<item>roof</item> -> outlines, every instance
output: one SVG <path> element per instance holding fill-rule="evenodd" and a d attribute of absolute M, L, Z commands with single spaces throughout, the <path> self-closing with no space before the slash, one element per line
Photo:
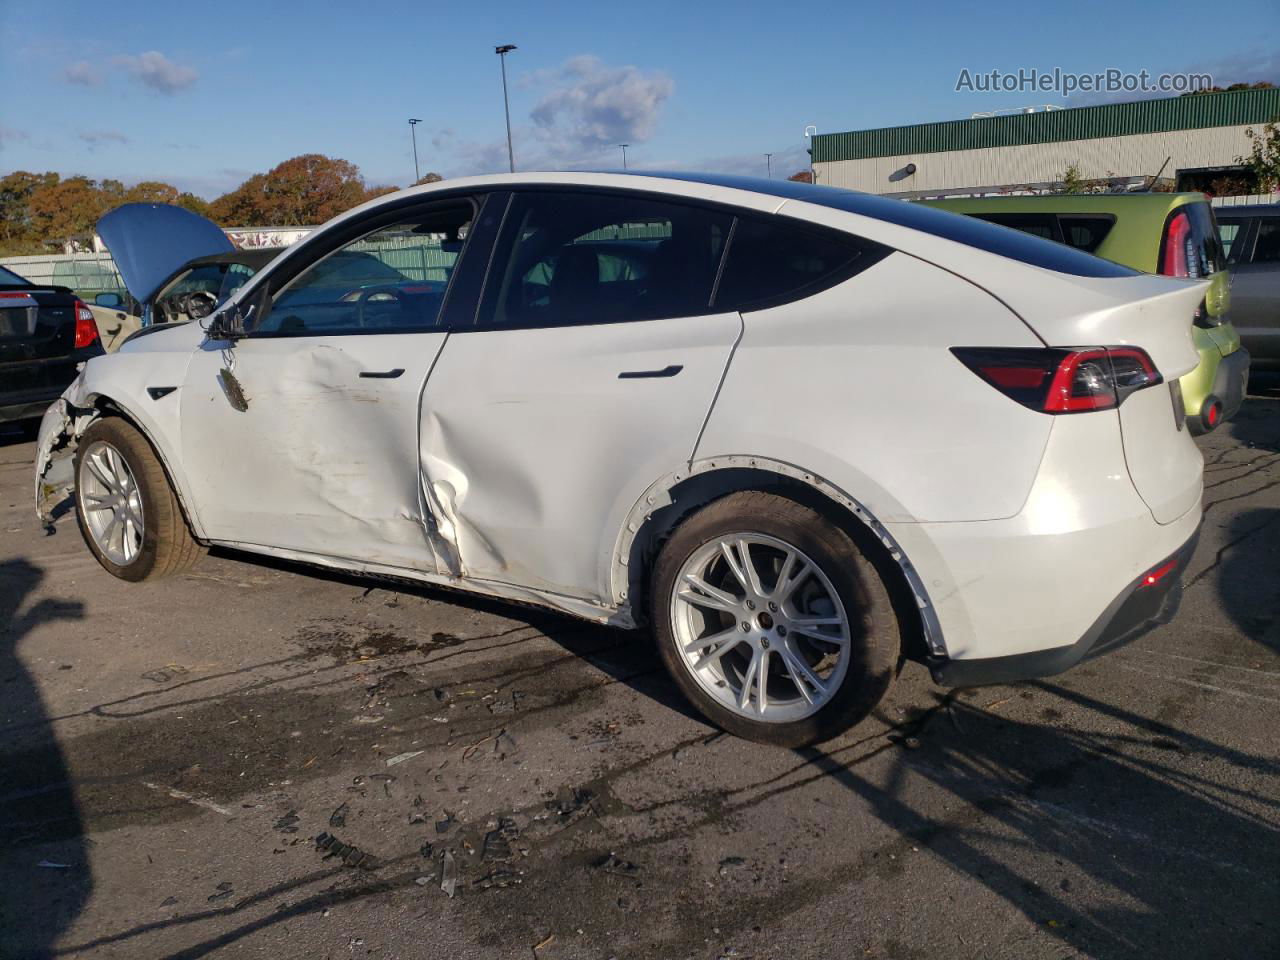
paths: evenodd
<path fill-rule="evenodd" d="M 814 163 L 973 149 L 991 148 L 1263 123 L 1280 116 L 1280 88 L 1206 94 L 1012 115 L 815 135 L 811 142 Z"/>
<path fill-rule="evenodd" d="M 1235 217 L 1274 216 L 1280 215 L 1280 203 L 1274 204 L 1225 205 L 1215 207 L 1215 215 L 1220 220 L 1229 219 Z"/>

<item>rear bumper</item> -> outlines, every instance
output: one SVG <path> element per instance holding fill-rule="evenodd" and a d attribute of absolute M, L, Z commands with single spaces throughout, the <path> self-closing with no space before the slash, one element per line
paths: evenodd
<path fill-rule="evenodd" d="M 25 392 L 21 394 L 0 395 L 0 422 L 8 422 L 41 418 L 47 409 L 62 393 L 65 386 L 37 392 Z"/>
<path fill-rule="evenodd" d="M 1175 616 L 1182 599 L 1182 576 L 1198 543 L 1199 527 L 1196 531 L 1170 558 L 1176 566 L 1154 585 L 1144 587 L 1145 574 L 1135 579 L 1117 596 L 1083 635 L 1073 644 L 1025 653 L 989 658 L 935 661 L 929 665 L 934 679 L 940 685 L 962 687 L 1005 683 L 1057 674 L 1069 669 L 1081 661 L 1103 654 L 1133 641 L 1158 626 L 1168 622 Z"/>
<path fill-rule="evenodd" d="M 1204 398 L 1196 413 L 1188 412 L 1186 423 L 1192 435 L 1200 436 L 1211 431 L 1233 417 L 1238 411 L 1246 396 L 1251 362 L 1251 356 L 1248 350 L 1242 347 L 1222 357 L 1217 367 L 1209 392 Z"/>

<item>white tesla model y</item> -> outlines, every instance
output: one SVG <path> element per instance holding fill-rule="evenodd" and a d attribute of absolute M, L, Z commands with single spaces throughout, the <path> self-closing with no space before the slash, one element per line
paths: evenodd
<path fill-rule="evenodd" d="M 1201 516 L 1202 458 L 1183 425 L 1177 379 L 1198 362 L 1190 329 L 1205 283 L 1150 276 L 1003 227 L 875 196 L 793 183 L 684 174 L 544 173 L 451 180 L 382 197 L 335 219 L 280 255 L 205 320 L 145 327 L 116 353 L 93 359 L 43 421 L 36 469 L 41 511 L 72 492 L 86 544 L 109 572 L 131 582 L 181 571 L 212 544 L 342 569 L 418 580 L 523 601 L 622 627 L 647 622 L 677 684 L 710 720 L 741 736 L 792 746 L 831 736 L 867 715 L 906 658 L 926 662 L 940 684 L 969 685 L 1053 674 L 1170 616 Z M 143 207 L 125 262 L 200 252 L 148 230 Z M 154 274 L 180 265 L 147 262 Z"/>

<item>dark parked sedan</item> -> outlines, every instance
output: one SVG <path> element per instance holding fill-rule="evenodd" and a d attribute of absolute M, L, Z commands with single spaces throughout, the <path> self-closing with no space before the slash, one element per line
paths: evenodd
<path fill-rule="evenodd" d="M 78 363 L 104 352 L 92 312 L 66 287 L 34 284 L 0 266 L 0 422 L 41 417 L 46 407 L 76 378 Z"/>

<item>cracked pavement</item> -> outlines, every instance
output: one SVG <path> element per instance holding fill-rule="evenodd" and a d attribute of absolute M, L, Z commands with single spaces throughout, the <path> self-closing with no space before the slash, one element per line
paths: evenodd
<path fill-rule="evenodd" d="M 0 957 L 365 957 L 554 958 L 1275 957 L 1280 947 L 1280 377 L 1259 375 L 1238 418 L 1200 443 L 1206 458 L 1205 524 L 1178 619 L 1128 647 L 1048 680 L 947 694 L 909 664 L 875 717 L 821 748 L 785 752 L 722 736 L 690 712 L 664 674 L 647 637 L 436 590 L 395 587 L 226 553 L 173 580 L 134 586 L 114 581 L 89 557 L 69 516 L 45 537 L 29 505 L 32 442 L 12 430 L 0 439 L 0 770 L 0 820 Z M 452 898 L 441 887 L 446 869 L 457 883 Z"/>

